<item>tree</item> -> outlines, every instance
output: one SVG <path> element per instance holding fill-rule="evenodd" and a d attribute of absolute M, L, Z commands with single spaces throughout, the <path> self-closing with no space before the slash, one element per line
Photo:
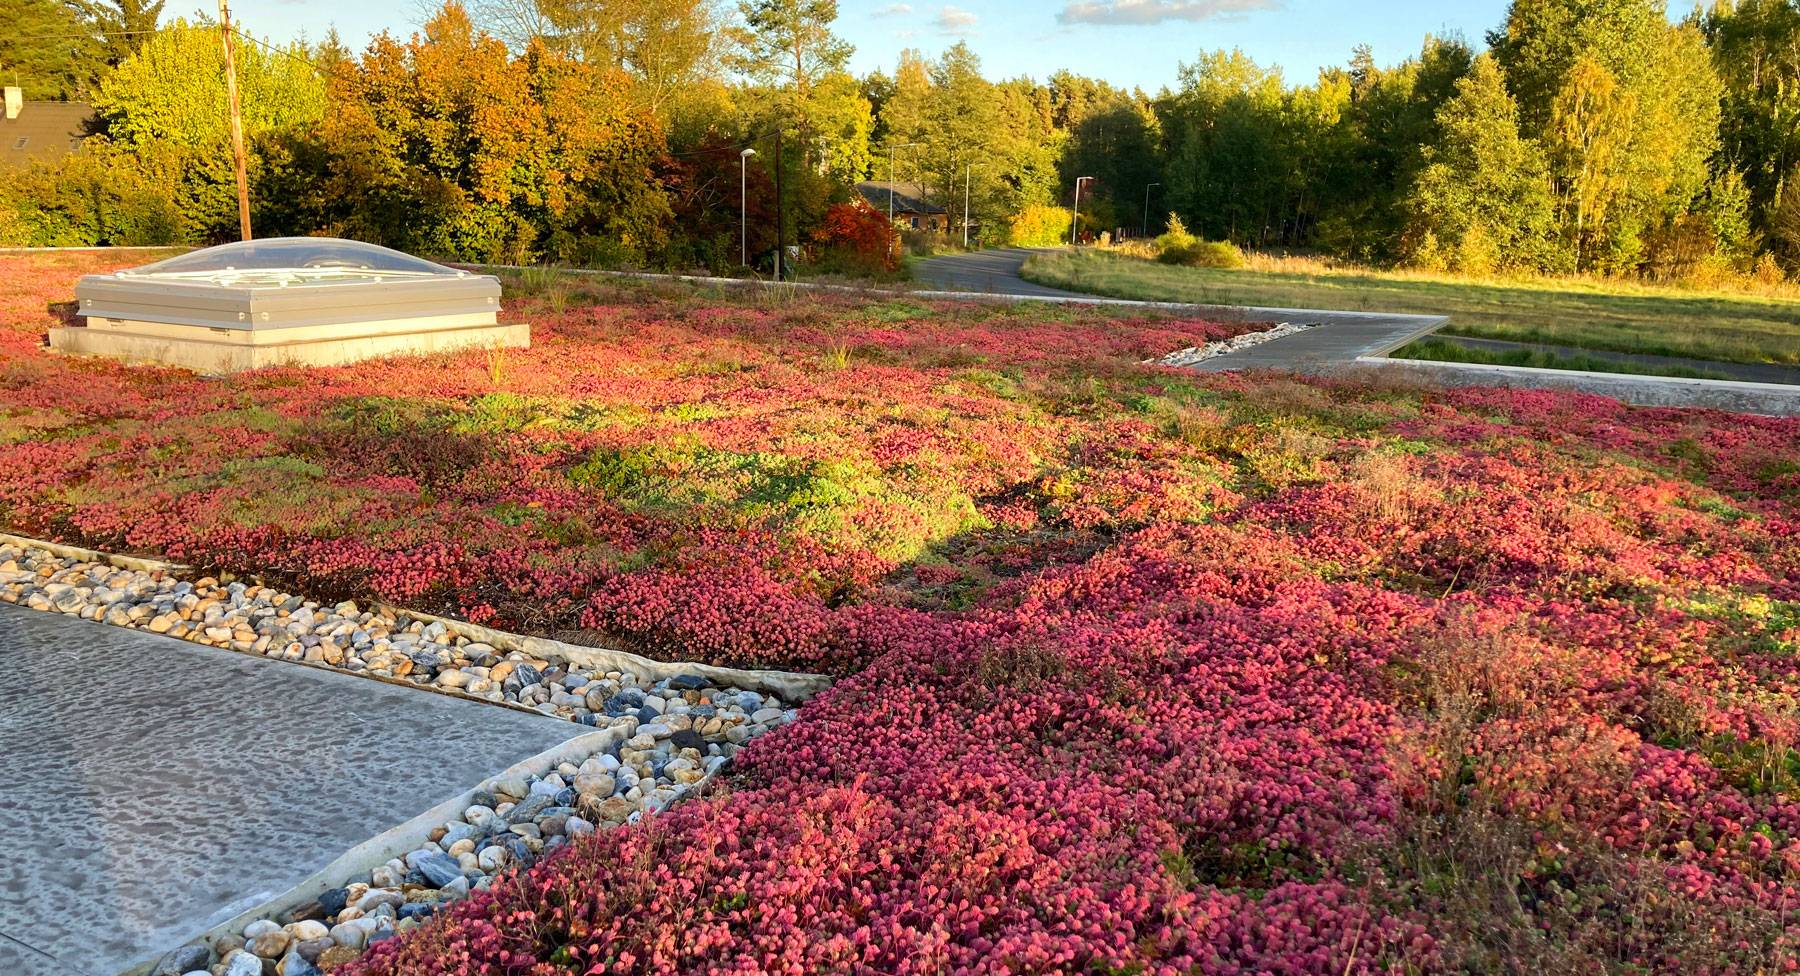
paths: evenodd
<path fill-rule="evenodd" d="M 16 77 L 28 100 L 63 100 L 83 97 L 91 91 L 105 64 L 104 51 L 85 8 L 72 0 L 11 0 L 4 29 L 0 29 L 0 69 L 4 69 L 7 85 Z"/>
<path fill-rule="evenodd" d="M 164 0 L 78 0 L 99 35 L 107 64 L 116 66 L 136 52 L 152 35 L 159 23 L 165 4 Z"/>
<path fill-rule="evenodd" d="M 1334 154 L 1320 172 L 1316 192 L 1319 215 L 1312 242 L 1330 251 L 1363 260 L 1390 260 L 1398 256 L 1406 221 L 1403 201 L 1423 165 L 1423 149 L 1439 140 L 1438 112 L 1455 93 L 1456 83 L 1468 73 L 1473 56 L 1467 45 L 1456 38 L 1427 37 L 1419 55 L 1391 68 L 1378 67 L 1366 49 L 1357 55 L 1348 70 L 1349 102 L 1342 110 L 1342 131 L 1333 142 Z"/>
<path fill-rule="evenodd" d="M 1146 220 L 1145 191 L 1150 184 L 1163 182 L 1160 126 L 1150 100 L 1140 92 L 1126 92 L 1101 83 L 1083 84 L 1065 72 L 1052 77 L 1052 85 L 1066 92 L 1060 113 L 1068 126 L 1058 166 L 1063 186 L 1072 187 L 1075 180 L 1086 175 L 1094 178 L 1084 199 L 1084 212 L 1094 213 L 1103 228 L 1123 227 L 1133 232 Z"/>
<path fill-rule="evenodd" d="M 212 149 L 224 144 L 229 136 L 224 61 L 217 26 L 176 22 L 150 39 L 106 77 L 93 101 L 112 138 L 128 144 L 162 140 L 189 149 Z M 271 130 L 311 126 L 326 115 L 326 85 L 322 72 L 311 64 L 309 49 L 297 42 L 271 50 L 257 44 L 241 44 L 236 52 L 237 77 L 245 135 L 252 140 Z"/>
<path fill-rule="evenodd" d="M 536 5 L 561 48 L 596 66 L 625 72 L 634 79 L 638 96 L 647 106 L 659 110 L 690 87 L 718 73 L 720 25 L 714 0 L 536 0 Z"/>
<path fill-rule="evenodd" d="M 1629 90 L 1646 75 L 1669 28 L 1663 0 L 1512 0 L 1505 24 L 1489 35 L 1490 44 L 1519 107 L 1522 130 L 1534 136 L 1549 130 L 1556 98 L 1565 87 L 1569 73 L 1582 57 L 1594 59 L 1609 69 Z"/>
<path fill-rule="evenodd" d="M 868 138 L 873 126 L 868 100 L 845 68 L 853 48 L 831 30 L 837 16 L 837 0 L 740 0 L 739 11 L 743 26 L 730 32 L 736 51 L 727 59 L 730 66 L 763 89 L 754 100 L 758 127 L 767 130 L 777 127 L 792 135 L 800 166 L 794 177 L 796 185 L 822 174 L 840 181 L 860 179 L 867 173 L 869 158 Z M 828 202 L 816 188 L 794 199 L 821 218 Z"/>
<path fill-rule="evenodd" d="M 1784 266 L 1791 272 L 1800 270 L 1800 169 L 1796 169 L 1787 179 L 1778 193 L 1769 220 L 1769 233 L 1774 252 L 1779 256 Z"/>
<path fill-rule="evenodd" d="M 1468 75 L 1457 84 L 1457 93 L 1439 112 L 1440 139 L 1424 152 L 1425 163 L 1405 204 L 1410 216 L 1408 239 L 1410 257 L 1417 263 L 1477 274 L 1500 270 L 1557 270 L 1566 263 L 1555 243 L 1555 222 L 1546 161 L 1541 146 L 1520 134 L 1518 109 L 1494 58 L 1486 54 L 1475 60 Z"/>
<path fill-rule="evenodd" d="M 1720 160 L 1723 167 L 1741 174 L 1749 194 L 1749 219 L 1755 232 L 1769 232 L 1781 210 L 1777 202 L 1800 159 L 1800 34 L 1800 7 L 1789 0 L 1741 0 L 1734 4 L 1716 4 L 1703 23 L 1714 65 L 1723 83 Z"/>
<path fill-rule="evenodd" d="M 477 32 L 463 8 L 451 2 L 405 45 L 384 34 L 333 78 L 332 101 L 341 108 L 326 119 L 321 134 L 331 159 L 329 197 L 337 203 L 323 222 L 346 235 L 425 253 L 474 260 L 522 261 L 545 257 L 581 261 L 638 260 L 665 241 L 669 215 L 667 196 L 653 169 L 666 147 L 654 116 L 632 102 L 624 75 L 561 55 L 539 40 L 517 58 L 496 38 Z"/>
<path fill-rule="evenodd" d="M 1559 205 L 1580 267 L 1590 262 L 1605 242 L 1595 238 L 1607 225 L 1610 209 L 1626 190 L 1630 171 L 1628 155 L 1637 106 L 1635 96 L 1620 89 L 1612 73 L 1592 57 L 1583 56 L 1573 65 L 1554 103 L 1547 150 L 1555 171 L 1560 174 Z"/>
<path fill-rule="evenodd" d="M 844 71 L 853 48 L 833 33 L 832 26 L 839 14 L 836 0 L 740 0 L 739 9 L 744 25 L 734 36 L 739 48 L 731 62 L 743 74 L 766 85 L 789 90 L 795 107 L 804 112 L 812 90 L 824 76 Z"/>
<path fill-rule="evenodd" d="M 1262 68 L 1240 51 L 1205 53 L 1194 63 L 1181 65 L 1179 90 L 1160 99 L 1157 111 L 1163 122 L 1169 162 L 1168 199 L 1204 237 L 1260 243 L 1279 240 L 1281 217 L 1288 209 L 1290 159 L 1284 159 L 1286 92 L 1280 71 Z"/>
<path fill-rule="evenodd" d="M 1523 133 L 1553 148 L 1552 173 L 1565 202 L 1593 196 L 1575 188 L 1585 184 L 1606 202 L 1604 219 L 1575 226 L 1585 211 L 1566 204 L 1559 210 L 1565 237 L 1582 242 L 1582 266 L 1606 272 L 1632 271 L 1642 259 L 1645 235 L 1690 213 L 1712 177 L 1709 162 L 1717 147 L 1721 87 L 1700 33 L 1694 24 L 1670 25 L 1663 0 L 1513 0 L 1505 26 L 1489 38 L 1519 105 Z M 1588 148 L 1607 155 L 1606 162 L 1589 159 L 1579 140 L 1557 131 L 1559 120 L 1599 121 L 1605 116 L 1604 134 Z M 1618 103 L 1623 116 L 1602 112 L 1601 91 L 1607 103 Z M 1570 115 L 1578 103 L 1588 110 Z"/>

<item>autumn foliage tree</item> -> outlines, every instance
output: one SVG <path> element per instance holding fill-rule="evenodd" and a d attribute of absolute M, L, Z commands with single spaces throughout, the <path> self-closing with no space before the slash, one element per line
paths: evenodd
<path fill-rule="evenodd" d="M 517 57 L 499 40 L 476 31 L 462 6 L 450 3 L 405 44 L 385 34 L 375 40 L 360 59 L 346 64 L 333 79 L 333 100 L 340 108 L 323 125 L 322 138 L 332 157 L 336 207 L 333 231 L 423 253 L 481 261 L 594 260 L 638 254 L 664 241 L 670 208 L 652 167 L 664 151 L 663 132 L 652 114 L 632 102 L 626 76 L 551 51 L 538 41 Z"/>

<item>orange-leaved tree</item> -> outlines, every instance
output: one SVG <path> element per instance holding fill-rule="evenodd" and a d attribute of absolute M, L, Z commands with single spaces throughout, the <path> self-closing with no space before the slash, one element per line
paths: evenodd
<path fill-rule="evenodd" d="M 585 260 L 638 253 L 663 241 L 671 210 L 652 166 L 665 150 L 664 133 L 652 114 L 632 104 L 626 76 L 585 65 L 535 43 L 520 57 L 474 26 L 464 8 L 451 1 L 406 43 L 385 34 L 375 39 L 360 59 L 346 61 L 332 77 L 332 108 L 321 135 L 331 155 L 338 232 L 427 254 L 474 261 Z"/>

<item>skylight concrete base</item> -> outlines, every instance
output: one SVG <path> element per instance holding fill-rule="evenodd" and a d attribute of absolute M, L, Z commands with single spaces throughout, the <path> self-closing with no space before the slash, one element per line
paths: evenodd
<path fill-rule="evenodd" d="M 204 373 L 223 374 L 274 366 L 337 366 L 374 358 L 436 354 L 473 348 L 527 348 L 530 343 L 530 324 L 494 324 L 490 313 L 486 322 L 461 316 L 278 329 L 218 329 L 91 317 L 88 326 L 50 329 L 50 347 L 65 354 L 111 358 L 129 363 L 171 365 Z"/>

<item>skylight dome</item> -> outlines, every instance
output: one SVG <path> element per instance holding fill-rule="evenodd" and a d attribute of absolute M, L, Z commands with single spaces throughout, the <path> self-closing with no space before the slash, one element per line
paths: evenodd
<path fill-rule="evenodd" d="M 500 285 L 496 278 L 455 269 L 385 247 L 333 238 L 277 238 L 219 245 L 126 271 L 84 277 L 77 286 L 78 314 L 86 318 L 87 327 L 51 330 L 52 347 L 65 351 L 223 372 L 276 364 L 331 365 L 373 357 L 434 352 L 470 346 L 528 346 L 529 327 L 498 325 Z"/>
<path fill-rule="evenodd" d="M 469 274 L 386 247 L 346 239 L 301 237 L 257 240 L 227 244 L 195 251 L 131 270 L 118 272 L 118 276 L 201 277 L 276 271 L 323 277 L 339 275 L 347 276 L 438 275 L 465 277 Z"/>

